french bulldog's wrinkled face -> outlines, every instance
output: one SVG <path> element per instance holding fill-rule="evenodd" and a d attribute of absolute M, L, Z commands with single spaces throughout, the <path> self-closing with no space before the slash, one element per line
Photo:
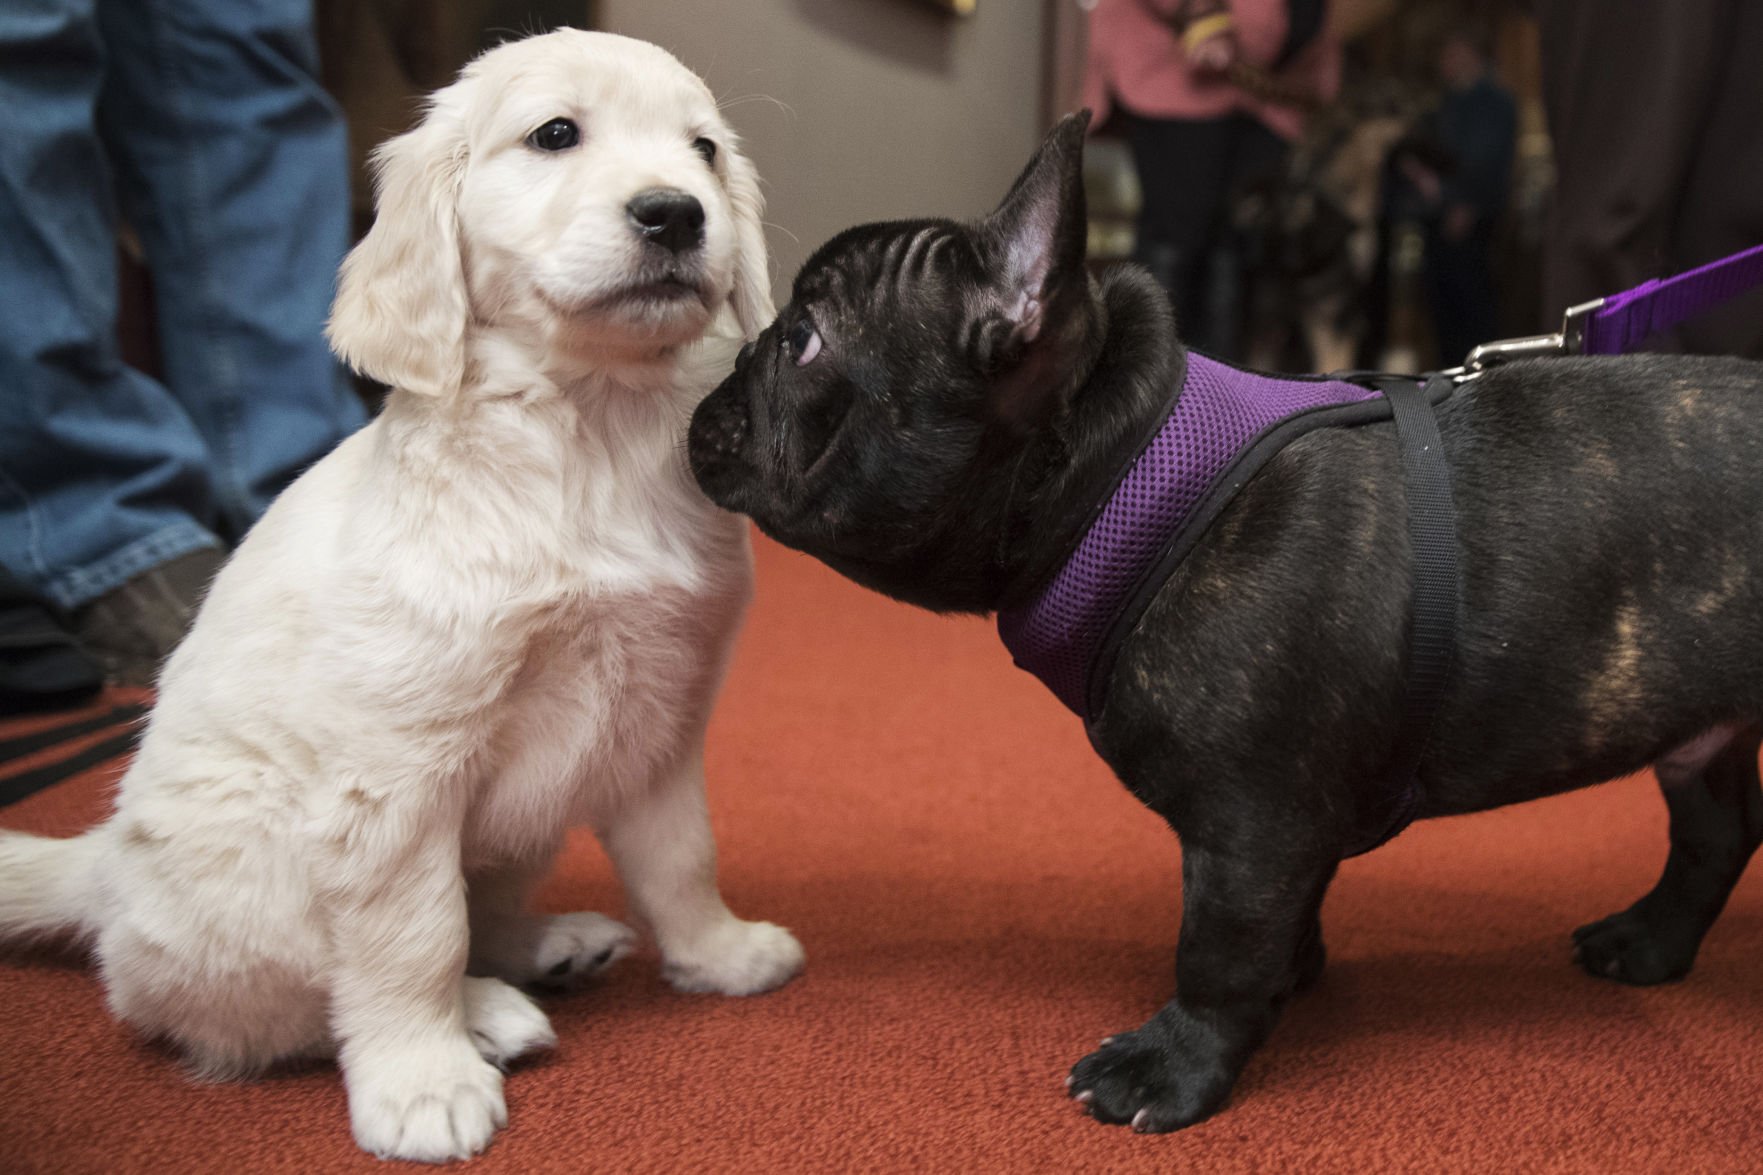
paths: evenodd
<path fill-rule="evenodd" d="M 691 424 L 689 452 L 692 469 L 704 491 L 723 507 L 750 514 L 766 533 L 887 594 L 942 610 L 984 610 L 1009 503 L 1009 477 L 1029 438 L 1060 410 L 1080 316 L 1073 308 L 1087 292 L 1081 174 L 1083 115 L 1070 117 L 1054 130 L 997 211 L 975 225 L 939 220 L 882 223 L 849 229 L 820 248 L 797 275 L 789 304 L 740 357 L 733 374 L 700 405 Z"/>

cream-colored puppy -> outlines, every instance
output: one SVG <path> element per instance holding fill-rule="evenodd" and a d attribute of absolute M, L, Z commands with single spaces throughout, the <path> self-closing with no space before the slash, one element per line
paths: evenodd
<path fill-rule="evenodd" d="M 0 835 L 0 936 L 74 929 L 93 943 L 116 1015 L 180 1046 L 204 1075 L 250 1074 L 281 1058 L 336 1055 L 345 1076 L 355 1137 L 369 1152 L 440 1161 L 477 1153 L 505 1121 L 501 1062 L 555 1040 L 544 1013 L 513 985 L 584 978 L 631 948 L 633 932 L 594 912 L 536 918 L 522 908 L 574 822 L 591 824 L 611 854 L 636 917 L 654 933 L 668 978 L 681 990 L 750 994 L 784 983 L 802 966 L 802 949 L 783 928 L 736 919 L 718 895 L 701 768 L 704 727 L 751 584 L 744 524 L 702 499 L 684 467 L 682 438 L 692 409 L 771 314 L 757 180 L 704 84 L 659 47 L 615 36 L 566 30 L 490 50 L 434 98 L 420 126 L 379 149 L 379 219 L 343 268 L 330 334 L 341 355 L 394 388 L 383 414 L 301 478 L 276 502 L 217 578 L 192 633 L 165 666 L 158 705 L 109 822 L 73 841 Z"/>

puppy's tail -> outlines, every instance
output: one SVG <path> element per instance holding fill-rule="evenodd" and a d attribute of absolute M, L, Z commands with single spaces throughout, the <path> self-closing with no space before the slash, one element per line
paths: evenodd
<path fill-rule="evenodd" d="M 103 851 L 102 827 L 72 839 L 53 839 L 0 830 L 0 941 L 16 941 L 70 930 L 85 939 L 96 933 L 98 874 Z"/>

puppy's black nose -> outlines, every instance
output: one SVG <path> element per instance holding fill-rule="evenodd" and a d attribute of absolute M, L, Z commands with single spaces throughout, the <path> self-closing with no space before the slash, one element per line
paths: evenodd
<path fill-rule="evenodd" d="M 677 189 L 653 188 L 640 192 L 627 203 L 627 214 L 640 235 L 672 252 L 678 253 L 698 246 L 703 241 L 704 210 L 697 198 Z"/>

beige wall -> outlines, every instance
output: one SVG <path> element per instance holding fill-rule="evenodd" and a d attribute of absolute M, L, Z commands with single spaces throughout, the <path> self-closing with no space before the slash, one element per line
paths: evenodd
<path fill-rule="evenodd" d="M 918 0 L 600 0 L 597 27 L 658 42 L 706 78 L 755 160 L 766 183 L 775 287 L 781 304 L 796 269 L 815 247 L 842 228 L 868 220 L 927 215 L 975 216 L 991 208 L 1031 153 L 1043 130 L 1044 0 L 979 0 L 975 16 L 954 18 Z"/>

